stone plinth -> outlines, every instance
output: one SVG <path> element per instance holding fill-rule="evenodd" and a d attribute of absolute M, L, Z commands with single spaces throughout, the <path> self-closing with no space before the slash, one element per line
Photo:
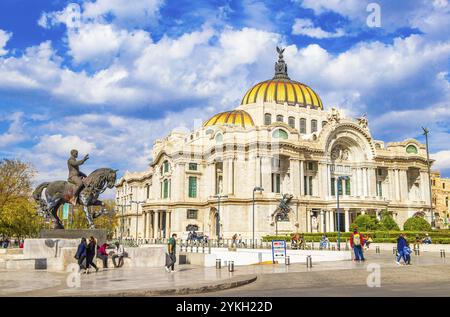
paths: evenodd
<path fill-rule="evenodd" d="M 48 258 L 55 258 L 60 256 L 60 249 L 70 247 L 76 248 L 80 242 L 80 239 L 49 239 L 25 239 L 24 246 L 23 257 L 27 259 Z"/>
<path fill-rule="evenodd" d="M 86 238 L 88 241 L 90 236 L 94 236 L 96 239 L 98 244 L 101 245 L 106 242 L 106 231 L 101 229 L 53 229 L 49 230 L 41 230 L 39 238 L 60 239 L 76 239 L 80 241 L 82 237 Z"/>

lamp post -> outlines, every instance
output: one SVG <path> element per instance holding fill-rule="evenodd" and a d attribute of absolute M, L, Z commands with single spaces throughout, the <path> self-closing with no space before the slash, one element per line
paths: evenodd
<path fill-rule="evenodd" d="M 130 201 L 130 204 L 135 203 L 137 204 L 136 215 L 136 242 L 137 244 L 138 236 L 138 228 L 139 212 L 139 205 L 145 202 L 146 201 L 132 201 L 134 200 Z"/>
<path fill-rule="evenodd" d="M 254 250 L 255 246 L 255 191 L 259 191 L 261 192 L 265 190 L 261 187 L 254 187 L 253 192 L 253 204 L 252 225 L 252 247 Z"/>
<path fill-rule="evenodd" d="M 342 189 L 342 180 L 348 180 L 349 178 L 349 176 L 339 176 L 337 179 L 337 191 L 336 195 L 337 199 L 337 225 L 338 231 L 337 248 L 340 252 L 340 229 L 340 216 L 339 197 L 339 190 Z"/>
<path fill-rule="evenodd" d="M 218 194 L 212 197 L 219 199 L 218 200 L 218 205 L 217 220 L 216 227 L 218 243 L 219 245 L 220 237 L 220 199 L 223 198 L 228 198 L 228 195 L 222 195 Z"/>
<path fill-rule="evenodd" d="M 429 154 L 428 135 L 429 131 L 427 128 L 423 127 L 422 128 L 425 136 L 426 142 L 427 162 L 428 179 L 429 183 L 430 206 L 431 220 L 431 225 L 434 230 L 435 225 L 434 220 L 434 216 L 432 202 L 432 195 L 431 178 L 430 165 Z"/>

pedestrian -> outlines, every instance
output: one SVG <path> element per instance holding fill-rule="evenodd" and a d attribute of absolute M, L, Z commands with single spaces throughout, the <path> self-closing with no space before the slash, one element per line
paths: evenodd
<path fill-rule="evenodd" d="M 238 246 L 236 245 L 237 241 L 237 233 L 235 233 L 232 237 L 232 246 Z"/>
<path fill-rule="evenodd" d="M 426 233 L 426 236 L 423 241 L 423 244 L 432 244 L 432 240 L 428 233 Z"/>
<path fill-rule="evenodd" d="M 374 241 L 373 240 L 371 236 L 369 235 L 367 235 L 367 237 L 364 241 L 366 242 L 364 243 L 366 247 L 366 249 L 369 249 L 370 244 Z"/>
<path fill-rule="evenodd" d="M 79 271 L 84 270 L 82 269 L 86 270 L 86 251 L 87 245 L 86 238 L 82 237 L 81 240 L 80 244 L 78 246 L 77 251 L 75 255 L 75 259 L 77 259 L 79 267 Z"/>
<path fill-rule="evenodd" d="M 401 266 L 400 259 L 404 258 L 403 259 L 406 265 L 406 262 L 404 254 L 404 249 L 407 245 L 407 242 L 404 236 L 404 234 L 400 234 L 398 238 L 397 239 L 397 250 L 398 254 L 396 260 L 396 264 Z"/>
<path fill-rule="evenodd" d="M 321 239 L 319 248 L 321 249 L 325 249 L 327 248 L 329 244 L 329 240 L 326 234 L 323 234 L 322 238 Z"/>
<path fill-rule="evenodd" d="M 118 242 L 115 242 L 115 248 L 113 256 L 112 254 L 112 259 L 114 267 L 117 268 L 122 267 L 124 263 L 124 261 L 125 253 L 123 245 Z M 117 257 L 118 259 L 118 264 L 116 261 Z"/>
<path fill-rule="evenodd" d="M 19 247 L 21 249 L 25 248 L 24 247 L 24 240 L 20 240 Z"/>
<path fill-rule="evenodd" d="M 89 269 L 91 266 L 98 272 L 99 269 L 98 268 L 94 262 L 95 257 L 96 253 L 96 242 L 94 237 L 92 235 L 89 240 L 89 243 L 86 249 L 86 265 L 87 273 L 89 273 Z"/>
<path fill-rule="evenodd" d="M 168 245 L 168 251 L 165 268 L 168 273 L 173 272 L 175 271 L 174 266 L 176 262 L 176 240 L 177 234 L 173 233 L 171 238 L 169 238 Z"/>
<path fill-rule="evenodd" d="M 350 236 L 350 245 L 354 252 L 355 256 L 355 261 L 365 261 L 364 255 L 363 254 L 363 250 L 364 242 L 362 234 L 359 233 L 357 228 L 355 228 L 353 232 Z"/>
<path fill-rule="evenodd" d="M 105 243 L 103 245 L 98 248 L 97 253 L 97 257 L 101 259 L 103 264 L 103 269 L 108 268 L 108 254 L 106 251 L 108 245 L 109 244 Z"/>
<path fill-rule="evenodd" d="M 403 250 L 404 256 L 404 260 L 406 264 L 407 265 L 411 265 L 411 251 L 409 243 L 407 238 L 405 234 L 406 245 Z"/>

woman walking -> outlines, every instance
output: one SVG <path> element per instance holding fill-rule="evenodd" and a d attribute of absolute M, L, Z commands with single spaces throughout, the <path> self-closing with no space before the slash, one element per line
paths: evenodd
<path fill-rule="evenodd" d="M 78 246 L 77 253 L 76 251 L 75 259 L 77 259 L 80 271 L 84 269 L 86 269 L 86 253 L 87 245 L 86 238 L 82 237 L 81 240 L 80 244 Z"/>
<path fill-rule="evenodd" d="M 88 273 L 89 271 L 90 266 L 94 267 L 97 273 L 99 269 L 94 262 L 93 264 L 93 260 L 95 259 L 96 251 L 96 242 L 94 237 L 92 235 L 89 240 L 89 243 L 86 250 L 86 268 Z"/>

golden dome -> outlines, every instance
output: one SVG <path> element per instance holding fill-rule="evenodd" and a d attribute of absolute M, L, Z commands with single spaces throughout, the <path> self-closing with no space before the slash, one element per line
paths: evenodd
<path fill-rule="evenodd" d="M 247 92 L 242 100 L 241 105 L 251 104 L 259 101 L 270 102 L 274 102 L 282 104 L 286 102 L 290 105 L 298 104 L 301 106 L 308 106 L 323 109 L 323 105 L 321 100 L 317 93 L 316 93 L 308 86 L 299 82 L 289 80 L 277 79 L 273 79 L 258 83 L 250 89 Z"/>
<path fill-rule="evenodd" d="M 308 86 L 302 83 L 289 79 L 287 72 L 287 65 L 283 59 L 283 49 L 277 47 L 279 58 L 275 65 L 275 75 L 273 79 L 264 81 L 257 84 L 247 91 L 241 102 L 241 105 L 255 103 L 259 101 L 268 102 L 273 102 L 282 104 L 287 103 L 291 105 L 297 104 L 304 107 L 308 106 L 310 107 L 323 109 L 323 105 L 319 96 Z"/>
<path fill-rule="evenodd" d="M 245 127 L 254 126 L 253 118 L 245 111 L 241 110 L 234 110 L 232 111 L 228 111 L 219 113 L 215 115 L 208 120 L 203 124 L 204 127 L 208 126 L 219 125 L 239 125 L 245 128 Z"/>

